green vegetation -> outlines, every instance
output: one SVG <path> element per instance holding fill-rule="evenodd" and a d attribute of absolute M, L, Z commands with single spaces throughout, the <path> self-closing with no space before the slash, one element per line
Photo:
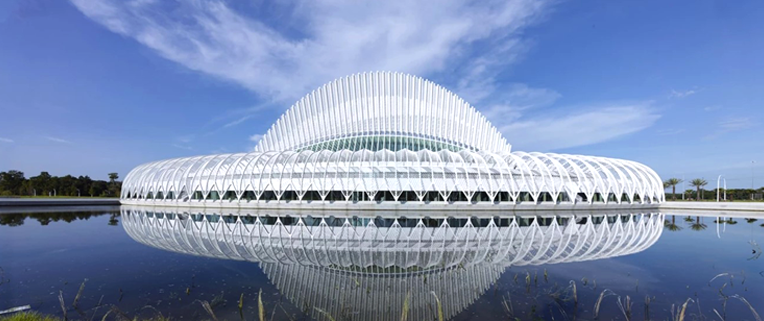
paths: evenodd
<path fill-rule="evenodd" d="M 700 200 L 701 198 L 701 188 L 708 184 L 708 183 L 706 180 L 698 178 L 699 179 L 694 179 L 690 182 L 691 186 L 696 187 L 697 191 L 697 197 L 696 199 Z"/>
<path fill-rule="evenodd" d="M 670 187 L 672 187 L 672 200 L 676 200 L 676 185 L 677 185 L 683 182 L 683 180 L 676 178 L 671 178 L 664 182 L 664 186 L 665 188 Z"/>
<path fill-rule="evenodd" d="M 746 283 L 745 271 L 719 273 L 708 281 L 707 285 L 711 291 L 718 292 L 720 303 L 709 303 L 712 309 L 702 308 L 697 298 L 662 300 L 648 294 L 640 294 L 638 287 L 639 281 L 633 293 L 627 292 L 616 293 L 609 289 L 598 288 L 596 281 L 582 278 L 580 284 L 575 280 L 570 280 L 566 286 L 547 280 L 530 282 L 530 275 L 537 275 L 539 270 L 516 271 L 514 279 L 517 286 L 508 288 L 506 294 L 501 295 L 501 306 L 507 320 L 542 320 L 546 318 L 568 320 L 587 319 L 585 320 L 612 319 L 619 311 L 626 320 L 711 320 L 714 315 L 721 321 L 732 320 L 727 315 L 732 309 L 751 316 L 753 320 L 762 320 L 755 307 L 742 295 L 727 292 Z M 81 320 L 167 321 L 175 319 L 164 315 L 151 305 L 147 305 L 135 312 L 142 315 L 132 315 L 111 304 L 103 304 L 99 301 L 88 319 L 87 314 L 80 314 Z M 290 320 L 298 319 L 282 307 L 280 302 L 263 302 L 262 289 L 257 294 L 257 309 L 249 311 L 257 314 L 253 316 L 245 315 L 242 310 L 246 300 L 243 293 L 238 299 L 239 320 L 282 320 L 285 315 Z M 47 321 L 80 320 L 77 316 L 67 318 L 67 311 L 72 311 L 64 301 L 59 291 L 63 317 L 51 316 L 29 311 L 0 316 L 0 321 Z M 341 316 L 333 315 L 317 306 L 304 306 L 302 312 L 308 314 L 312 314 L 314 318 L 328 320 L 351 320 L 352 316 Z M 201 306 L 206 313 L 207 318 L 196 317 L 215 321 L 226 319 L 218 318 L 215 312 L 221 305 L 216 301 L 225 301 L 216 297 L 211 302 L 195 300 L 192 305 Z M 442 302 L 433 290 L 429 309 L 436 317 L 432 320 L 445 321 Z M 405 321 L 409 320 L 411 293 L 405 295 L 400 320 Z M 526 277 L 526 288 L 516 281 L 523 273 Z M 631 298 L 637 295 L 644 295 L 644 304 Z M 512 295 L 520 295 L 520 300 L 513 300 Z M 273 312 L 266 315 L 266 305 Z M 152 315 L 145 315 L 146 310 L 153 310 Z M 657 309 L 650 305 L 656 303 L 660 305 Z M 79 295 L 84 287 L 84 281 L 80 288 Z M 500 289 L 494 286 L 494 293 Z"/>
<path fill-rule="evenodd" d="M 63 321 L 64 319 L 48 315 L 44 315 L 36 312 L 19 312 L 8 316 L 4 316 L 0 317 L 0 321 Z M 138 321 L 168 321 L 172 319 L 159 315 L 146 319 L 140 319 L 136 318 L 131 320 Z M 109 315 L 108 314 L 104 316 L 104 318 Z M 122 319 L 129 320 L 127 318 Z"/>
<path fill-rule="evenodd" d="M 39 313 L 35 312 L 19 312 L 21 313 L 10 314 L 12 315 L 0 317 L 0 321 L 60 321 L 61 319 L 47 315 L 43 315 Z"/>
<path fill-rule="evenodd" d="M 703 188 L 709 183 L 704 179 L 699 178 L 691 180 L 689 185 L 694 186 L 696 190 L 688 189 L 682 193 L 676 193 L 676 186 L 684 182 L 682 179 L 675 178 L 670 178 L 663 183 L 665 189 L 672 188 L 671 193 L 666 193 L 666 198 L 673 200 L 712 201 L 716 201 L 717 195 L 717 188 L 707 190 Z M 744 188 L 738 189 L 721 189 L 720 194 L 722 195 L 726 194 L 727 201 L 753 201 L 751 200 L 761 201 L 761 195 L 764 194 L 764 187 L 757 189 Z"/>
<path fill-rule="evenodd" d="M 37 176 L 26 178 L 23 172 L 15 170 L 11 170 L 6 172 L 0 172 L 0 196 L 44 197 L 116 197 L 120 194 L 122 182 L 118 181 L 118 173 L 108 173 L 109 181 L 99 180 L 94 180 L 87 176 L 82 176 L 76 177 L 68 175 L 62 177 L 52 176 L 47 172 L 42 172 Z"/>

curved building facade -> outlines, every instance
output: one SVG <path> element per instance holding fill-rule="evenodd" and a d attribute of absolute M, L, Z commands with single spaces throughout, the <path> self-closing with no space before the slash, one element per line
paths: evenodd
<path fill-rule="evenodd" d="M 657 203 L 665 200 L 662 180 L 651 168 L 632 161 L 590 156 L 515 152 L 497 129 L 473 107 L 443 87 L 418 77 L 397 73 L 378 72 L 353 75 L 330 82 L 298 101 L 269 129 L 253 152 L 179 158 L 143 164 L 130 171 L 123 183 L 121 201 L 126 204 L 257 207 L 267 203 L 329 203 L 352 204 L 358 203 L 409 202 L 429 204 L 470 203 L 497 204 L 540 203 Z"/>

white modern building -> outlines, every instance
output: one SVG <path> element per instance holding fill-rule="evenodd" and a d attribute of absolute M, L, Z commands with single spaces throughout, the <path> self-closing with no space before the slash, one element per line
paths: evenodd
<path fill-rule="evenodd" d="M 665 200 L 662 180 L 651 168 L 633 161 L 587 156 L 512 151 L 511 146 L 498 130 L 474 108 L 447 89 L 425 79 L 401 73 L 376 72 L 348 76 L 328 83 L 302 98 L 284 113 L 262 138 L 254 151 L 247 153 L 221 154 L 163 160 L 140 165 L 128 174 L 123 183 L 121 198 L 123 204 L 183 206 L 259 207 L 289 203 L 293 205 L 406 203 L 423 204 L 480 204 L 496 206 L 525 203 L 647 204 Z"/>

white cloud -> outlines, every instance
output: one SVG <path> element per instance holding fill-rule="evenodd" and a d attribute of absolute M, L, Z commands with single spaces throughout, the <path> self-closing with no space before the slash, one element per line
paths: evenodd
<path fill-rule="evenodd" d="M 13 140 L 9 138 L 0 137 L 0 142 L 7 143 L 14 143 L 14 140 Z"/>
<path fill-rule="evenodd" d="M 749 128 L 754 127 L 755 123 L 750 117 L 740 117 L 736 118 L 730 118 L 720 121 L 717 125 L 717 129 L 703 138 L 710 140 L 715 139 L 722 135 L 726 133 L 744 130 Z"/>
<path fill-rule="evenodd" d="M 177 144 L 172 144 L 173 147 L 186 150 L 192 151 L 195 150 L 191 147 L 187 145 L 181 144 L 179 144 L 175 143 Z"/>
<path fill-rule="evenodd" d="M 187 134 L 189 135 L 185 135 L 179 136 L 175 139 L 181 143 L 186 144 L 190 143 L 194 138 L 194 135 L 192 134 Z"/>
<path fill-rule="evenodd" d="M 551 89 L 539 88 L 532 88 L 524 84 L 513 83 L 505 86 L 494 94 L 492 98 L 485 98 L 482 100 L 486 107 L 481 110 L 488 120 L 501 120 L 505 122 L 519 118 L 530 109 L 550 106 L 562 96 L 559 93 Z"/>
<path fill-rule="evenodd" d="M 676 135 L 685 132 L 685 129 L 679 128 L 671 128 L 667 129 L 662 129 L 657 131 L 658 136 L 659 135 L 665 136 Z"/>
<path fill-rule="evenodd" d="M 358 72 L 384 70 L 405 72 L 427 77 L 446 85 L 483 112 L 517 146 L 526 146 L 530 149 L 555 149 L 595 143 L 621 136 L 650 126 L 659 116 L 642 105 L 586 107 L 583 112 L 560 114 L 560 107 L 543 116 L 533 117 L 528 111 L 550 106 L 562 96 L 559 92 L 544 88 L 534 88 L 521 83 L 508 83 L 502 73 L 527 53 L 532 41 L 522 34 L 524 28 L 543 18 L 550 1 L 520 0 L 497 0 L 477 2 L 465 0 L 447 0 L 434 4 L 429 1 L 313 1 L 301 0 L 258 7 L 259 18 L 250 17 L 219 0 L 180 1 L 168 6 L 166 2 L 147 0 L 69 0 L 85 15 L 114 32 L 136 40 L 161 56 L 187 68 L 237 84 L 264 97 L 259 107 L 222 111 L 223 117 L 212 119 L 220 126 L 215 131 L 238 125 L 254 117 L 257 108 L 275 106 L 287 107 L 304 94 L 333 79 Z M 672 91 L 672 96 L 685 97 L 694 94 L 693 90 L 682 92 Z M 262 135 L 252 135 L 249 140 L 258 142 Z"/>
<path fill-rule="evenodd" d="M 252 142 L 259 143 L 259 142 L 262 138 L 265 135 L 259 134 L 254 134 L 249 137 L 249 140 Z"/>
<path fill-rule="evenodd" d="M 684 98 L 697 93 L 695 90 L 679 91 L 672 89 L 670 94 L 669 97 L 670 98 Z"/>
<path fill-rule="evenodd" d="M 252 147 L 249 147 L 250 150 L 255 150 L 255 148 L 260 142 L 260 140 L 265 136 L 262 134 L 254 134 L 249 137 L 249 141 L 255 144 L 250 146 Z"/>
<path fill-rule="evenodd" d="M 546 1 L 525 0 L 474 2 L 455 0 L 440 2 L 436 5 L 428 1 L 413 2 L 385 1 L 374 2 L 334 1 L 299 1 L 288 7 L 284 4 L 270 6 L 271 13 L 263 8 L 261 15 L 278 14 L 281 18 L 277 26 L 269 26 L 266 19 L 256 20 L 237 12 L 220 0 L 183 1 L 169 6 L 162 1 L 71 0 L 74 5 L 87 16 L 114 32 L 133 38 L 162 56 L 188 68 L 239 84 L 262 95 L 265 99 L 290 103 L 321 84 L 338 77 L 358 72 L 381 70 L 401 71 L 421 75 L 436 73 L 457 65 L 469 65 L 477 78 L 488 67 L 493 73 L 497 64 L 505 66 L 513 61 L 521 42 L 519 31 L 542 14 Z M 478 50 L 470 46 L 490 42 L 492 50 Z"/>
<path fill-rule="evenodd" d="M 71 144 L 72 144 L 72 142 L 61 138 L 49 136 L 42 137 L 50 141 L 58 143 Z"/>
<path fill-rule="evenodd" d="M 603 142 L 642 130 L 652 125 L 660 116 L 653 111 L 649 103 L 639 103 L 626 105 L 620 104 L 560 115 L 548 115 L 525 120 L 521 119 L 517 121 L 501 125 L 497 124 L 500 130 L 513 145 L 513 149 L 536 151 L 544 151 L 581 146 Z"/>
<path fill-rule="evenodd" d="M 719 127 L 722 132 L 726 132 L 735 131 L 746 129 L 751 127 L 754 125 L 752 121 L 749 117 L 741 117 L 739 118 L 734 118 L 725 120 L 719 123 Z"/>

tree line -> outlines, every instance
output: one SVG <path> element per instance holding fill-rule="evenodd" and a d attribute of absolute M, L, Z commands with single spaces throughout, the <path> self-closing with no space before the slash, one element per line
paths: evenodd
<path fill-rule="evenodd" d="M 122 182 L 118 181 L 119 178 L 118 173 L 108 173 L 109 181 L 94 180 L 87 176 L 83 176 L 75 177 L 71 175 L 61 176 L 53 176 L 44 171 L 36 176 L 26 178 L 23 172 L 15 170 L 11 170 L 6 172 L 0 172 L 0 196 L 67 196 L 76 197 L 80 196 L 101 197 L 118 197 L 120 194 Z"/>
<path fill-rule="evenodd" d="M 684 182 L 684 180 L 676 178 L 670 178 L 663 183 L 665 189 L 671 188 L 672 193 L 666 193 L 666 198 L 674 200 L 681 199 L 684 193 L 684 199 L 691 200 L 716 200 L 717 196 L 717 189 L 706 190 L 705 187 L 709 184 L 705 179 L 699 178 L 694 179 L 688 182 L 695 189 L 688 189 L 683 192 L 677 193 L 676 186 Z M 764 193 L 764 187 L 757 189 L 726 189 L 721 188 L 719 192 L 722 199 L 725 192 L 727 200 L 761 200 Z"/>

